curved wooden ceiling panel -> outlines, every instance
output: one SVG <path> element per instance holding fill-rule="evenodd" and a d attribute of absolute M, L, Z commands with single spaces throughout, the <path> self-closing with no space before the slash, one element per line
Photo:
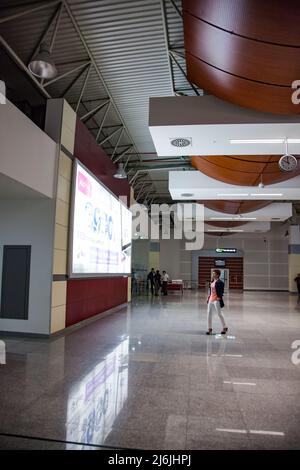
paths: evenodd
<path fill-rule="evenodd" d="M 200 87 L 220 98 L 242 106 L 268 112 L 284 114 L 300 114 L 300 106 L 294 105 L 291 100 L 292 91 L 291 82 L 300 78 L 300 63 L 298 59 L 300 50 L 300 36 L 297 19 L 300 15 L 300 3 L 294 2 L 287 7 L 285 2 L 273 1 L 260 2 L 248 0 L 242 2 L 237 0 L 201 0 L 195 1 L 183 0 L 184 30 L 187 68 L 189 79 Z M 287 19 L 287 23 L 283 24 L 283 18 Z"/>
<path fill-rule="evenodd" d="M 279 155 L 254 155 L 242 155 L 240 156 L 193 156 L 191 159 L 191 164 L 200 171 L 208 176 L 226 183 L 235 185 L 250 186 L 258 185 L 261 180 L 266 185 L 273 184 L 287 180 L 300 174 L 300 159 L 298 159 L 298 165 L 296 170 L 292 172 L 284 172 L 278 167 Z"/>
<path fill-rule="evenodd" d="M 230 214 L 242 214 L 254 211 L 262 208 L 272 203 L 272 201 L 256 201 L 246 200 L 248 201 L 236 200 L 232 201 L 228 200 L 205 200 L 201 201 L 197 201 L 202 204 L 203 204 L 208 208 L 220 212 Z"/>
<path fill-rule="evenodd" d="M 224 100 L 243 107 L 252 108 L 260 111 L 281 114 L 300 114 L 299 106 L 294 105 L 291 100 L 291 87 L 280 87 L 254 82 L 234 76 L 213 67 L 192 56 L 186 51 L 186 60 L 188 76 L 191 81 L 208 92 Z"/>
<path fill-rule="evenodd" d="M 300 28 L 290 28 L 295 22 L 295 18 L 300 16 L 300 5 L 298 0 L 289 0 L 287 4 L 281 0 L 265 0 L 261 2 L 253 0 L 183 0 L 183 9 L 209 23 L 213 24 L 217 27 L 222 28 L 232 33 L 254 39 L 260 41 L 293 46 L 300 46 Z M 274 25 L 280 26 L 274 29 Z"/>
<path fill-rule="evenodd" d="M 238 227 L 244 225 L 245 225 L 249 222 L 241 221 L 226 221 L 208 221 L 208 224 L 212 226 L 226 228 L 231 228 Z"/>
<path fill-rule="evenodd" d="M 299 48 L 291 47 L 284 48 L 281 46 L 268 43 L 262 43 L 258 41 L 249 41 L 249 39 L 229 33 L 214 26 L 206 23 L 188 14 L 186 20 L 187 26 L 185 34 L 185 46 L 188 53 L 206 63 L 234 76 L 265 84 L 287 86 L 291 92 L 291 83 L 295 78 L 300 76 Z M 264 67 L 257 67 L 258 64 L 264 64 Z M 245 60 L 245 51 L 247 51 L 247 60 Z"/>

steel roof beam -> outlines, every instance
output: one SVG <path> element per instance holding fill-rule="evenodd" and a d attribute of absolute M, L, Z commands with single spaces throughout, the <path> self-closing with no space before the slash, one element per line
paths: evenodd
<path fill-rule="evenodd" d="M 118 137 L 116 144 L 114 147 L 113 152 L 110 157 L 111 157 L 112 161 L 116 152 L 122 136 L 124 131 L 124 128 L 122 128 L 119 136 Z"/>
<path fill-rule="evenodd" d="M 84 68 L 82 67 L 87 67 L 90 63 L 91 62 L 87 62 L 85 63 L 80 65 L 69 71 L 64 73 L 57 77 L 51 80 L 46 83 L 45 82 L 44 88 L 45 88 L 50 85 L 59 80 L 66 77 L 80 69 Z"/>
<path fill-rule="evenodd" d="M 111 101 L 109 100 L 107 107 L 101 121 L 96 137 L 96 141 L 97 143 L 100 136 L 104 123 L 108 115 L 111 105 Z"/>
<path fill-rule="evenodd" d="M 115 163 L 119 161 L 128 151 L 132 149 L 132 144 L 130 144 L 122 153 L 117 155 L 115 159 L 114 158 L 113 163 Z"/>
<path fill-rule="evenodd" d="M 133 147 L 136 148 L 134 142 L 128 129 L 123 119 L 110 92 L 95 60 L 80 29 L 70 8 L 67 2 L 65 1 L 64 6 L 81 41 L 92 63 L 100 81 L 102 84 L 106 92 L 109 97 L 118 117 L 122 124 L 128 136 L 133 143 Z M 139 152 L 136 153 L 139 155 Z"/>
<path fill-rule="evenodd" d="M 122 129 L 121 125 L 119 129 L 117 129 L 104 138 L 100 143 L 99 141 L 99 146 L 101 146 L 108 140 L 118 132 Z"/>
<path fill-rule="evenodd" d="M 55 5 L 59 3 L 64 3 L 64 0 L 56 0 L 54 1 L 40 2 L 41 4 L 40 6 L 23 11 L 7 17 L 1 18 L 0 19 L 0 24 L 6 22 L 16 19 L 17 19 L 23 16 L 39 11 L 43 9 L 48 8 L 53 5 Z"/>
<path fill-rule="evenodd" d="M 102 103 L 86 113 L 82 116 L 80 118 L 81 121 L 85 122 L 89 119 L 93 117 L 97 112 L 110 102 L 109 100 L 108 100 L 103 103 Z"/>
<path fill-rule="evenodd" d="M 83 84 L 81 88 L 80 94 L 76 105 L 75 112 L 78 113 L 79 106 L 81 101 L 87 84 L 91 70 L 92 66 L 92 64 L 90 63 L 87 69 L 87 71 Z"/>
<path fill-rule="evenodd" d="M 62 10 L 62 3 L 60 3 L 52 16 L 46 28 L 42 34 L 34 50 L 31 55 L 29 60 L 28 63 L 28 65 L 38 52 L 40 47 L 40 45 L 44 40 L 50 30 L 53 23 L 56 17 L 59 18 L 61 14 Z M 57 30 L 59 22 L 56 22 L 56 25 L 55 27 Z"/>
<path fill-rule="evenodd" d="M 87 66 L 85 67 L 81 70 L 79 72 L 69 85 L 67 87 L 62 94 L 61 97 L 65 97 L 66 96 L 68 92 L 78 80 L 86 70 L 88 67 L 89 69 L 91 65 L 90 63 L 85 65 Z"/>
<path fill-rule="evenodd" d="M 192 82 L 190 82 L 186 74 L 186 73 L 176 58 L 174 51 L 170 50 L 169 49 L 169 54 L 181 72 L 187 81 L 191 86 L 197 96 L 200 96 L 200 94 L 195 86 Z"/>

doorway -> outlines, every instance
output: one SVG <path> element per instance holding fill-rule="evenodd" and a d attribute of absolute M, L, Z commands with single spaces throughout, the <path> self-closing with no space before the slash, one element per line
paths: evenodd
<path fill-rule="evenodd" d="M 212 270 L 216 269 L 220 269 L 221 271 L 225 271 L 223 275 L 226 276 L 226 287 L 228 290 L 235 289 L 243 290 L 243 257 L 222 257 L 225 262 L 225 266 L 221 267 L 220 266 L 216 266 L 215 262 L 220 260 L 220 257 L 203 256 L 198 258 L 198 288 L 206 288 L 207 284 L 211 279 L 211 274 Z"/>

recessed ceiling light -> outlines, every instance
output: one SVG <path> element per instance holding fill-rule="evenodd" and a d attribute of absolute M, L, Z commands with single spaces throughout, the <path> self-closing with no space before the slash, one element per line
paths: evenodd
<path fill-rule="evenodd" d="M 192 197 L 195 195 L 192 193 L 183 193 L 182 192 L 181 197 Z"/>

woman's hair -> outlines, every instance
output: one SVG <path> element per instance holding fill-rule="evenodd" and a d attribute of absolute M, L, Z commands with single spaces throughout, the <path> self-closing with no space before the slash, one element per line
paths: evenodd
<path fill-rule="evenodd" d="M 212 272 L 216 273 L 218 276 L 219 278 L 221 274 L 221 271 L 217 269 Z"/>

